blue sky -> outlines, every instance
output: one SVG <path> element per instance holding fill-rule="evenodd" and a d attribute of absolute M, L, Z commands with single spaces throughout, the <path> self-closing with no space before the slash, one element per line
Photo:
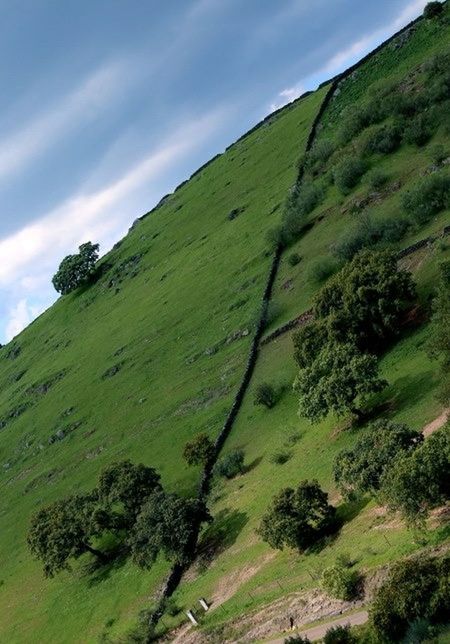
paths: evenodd
<path fill-rule="evenodd" d="M 268 113 L 351 64 L 423 10 L 425 0 L 164 0 L 0 0 L 0 64 L 2 84 L 0 99 L 0 342 L 8 341 L 57 298 L 50 281 L 61 259 L 88 239 L 100 242 L 103 253 L 124 235 L 134 219 L 145 212 L 208 158 L 220 151 Z"/>

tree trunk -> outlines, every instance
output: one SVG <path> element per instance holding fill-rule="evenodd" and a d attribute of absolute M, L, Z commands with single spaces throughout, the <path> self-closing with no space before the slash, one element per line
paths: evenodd
<path fill-rule="evenodd" d="M 84 544 L 87 551 L 94 555 L 95 556 L 100 560 L 102 561 L 106 561 L 107 560 L 107 556 L 102 552 L 92 547 L 88 544 Z"/>

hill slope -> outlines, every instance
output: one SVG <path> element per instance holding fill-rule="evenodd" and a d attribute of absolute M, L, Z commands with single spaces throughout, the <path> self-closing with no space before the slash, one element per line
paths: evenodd
<path fill-rule="evenodd" d="M 154 466 L 161 472 L 164 484 L 181 493 L 194 494 L 200 476 L 199 467 L 188 470 L 181 457 L 186 440 L 202 429 L 215 438 L 224 420 L 243 372 L 271 259 L 265 239 L 267 230 L 279 222 L 287 191 L 296 179 L 297 163 L 325 89 L 282 110 L 194 176 L 148 216 L 138 220 L 128 235 L 103 261 L 103 275 L 94 286 L 62 298 L 0 353 L 0 401 L 1 515 L 0 558 L 2 562 L 0 597 L 0 640 L 9 642 L 42 641 L 54 642 L 97 641 L 106 623 L 118 634 L 135 621 L 139 608 L 147 606 L 168 570 L 168 564 L 161 560 L 146 574 L 127 564 L 88 575 L 82 562 L 73 573 L 64 573 L 51 580 L 44 580 L 39 564 L 30 559 L 25 540 L 31 513 L 41 505 L 92 486 L 101 468 L 115 459 L 128 458 Z"/>

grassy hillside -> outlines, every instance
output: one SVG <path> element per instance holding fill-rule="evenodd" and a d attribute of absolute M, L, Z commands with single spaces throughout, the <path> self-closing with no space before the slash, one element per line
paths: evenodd
<path fill-rule="evenodd" d="M 127 458 L 157 467 L 167 488 L 186 494 L 195 493 L 201 469 L 187 468 L 181 457 L 186 440 L 202 429 L 214 438 L 221 427 L 242 374 L 271 259 L 265 239 L 267 230 L 279 222 L 287 191 L 296 179 L 297 164 L 313 119 L 325 93 L 324 89 L 290 106 L 227 151 L 168 198 L 162 206 L 136 224 L 128 235 L 102 262 L 103 275 L 95 285 L 62 298 L 0 353 L 0 443 L 1 529 L 0 642 L 94 642 L 104 633 L 116 636 L 134 623 L 139 609 L 149 605 L 170 566 L 161 559 L 147 574 L 126 563 L 89 573 L 87 558 L 52 580 L 44 580 L 40 565 L 29 557 L 25 540 L 31 513 L 43 504 L 92 487 L 101 468 L 116 459 Z"/>
<path fill-rule="evenodd" d="M 352 445 L 365 428 L 348 431 L 332 416 L 315 426 L 297 416 L 298 401 L 289 388 L 296 374 L 291 335 L 287 334 L 262 348 L 252 383 L 267 381 L 285 389 L 280 402 L 271 410 L 254 406 L 252 390 L 248 394 L 223 453 L 243 448 L 249 471 L 231 481 L 218 480 L 212 495 L 212 509 L 228 531 L 224 547 L 218 547 L 213 558 L 199 559 L 176 594 L 175 601 L 182 607 L 194 606 L 202 595 L 213 602 L 210 612 L 203 617 L 204 628 L 232 638 L 244 633 L 237 618 L 290 592 L 317 587 L 321 571 L 336 560 L 337 555 L 347 553 L 366 571 L 427 545 L 437 544 L 448 538 L 448 526 L 435 524 L 420 541 L 396 518 L 380 516 L 369 497 L 360 503 L 344 504 L 335 489 L 332 476 L 332 460 L 341 449 Z M 394 152 L 366 154 L 364 176 L 344 195 L 334 182 L 334 171 L 342 159 L 361 156 L 372 131 L 393 121 L 391 115 L 363 129 L 346 142 L 339 139 L 345 109 L 352 105 L 357 113 L 386 87 L 405 96 L 431 92 L 426 63 L 439 52 L 449 52 L 450 30 L 448 20 L 441 23 L 422 21 L 410 32 L 382 50 L 341 83 L 322 118 L 316 141 L 330 141 L 331 154 L 315 166 L 306 164 L 305 185 L 320 187 L 321 200 L 304 221 L 302 231 L 285 249 L 276 282 L 267 334 L 307 310 L 321 285 L 344 261 L 336 252 L 336 246 L 368 216 L 375 222 L 386 220 L 395 222 L 407 216 L 402 196 L 424 178 L 436 172 L 435 151 L 438 145 L 450 155 L 449 102 L 439 103 L 437 110 L 424 109 L 432 121 L 428 141 L 419 145 L 402 140 Z M 299 555 L 291 551 L 273 551 L 255 534 L 261 517 L 275 491 L 306 478 L 317 478 L 336 504 L 344 525 L 337 538 L 319 552 Z M 443 411 L 435 396 L 438 383 L 437 365 L 426 354 L 427 322 L 402 334 L 401 339 L 382 358 L 381 369 L 390 386 L 374 400 L 390 419 L 406 423 L 419 430 Z M 436 282 L 439 261 L 450 256 L 450 242 L 441 240 L 401 261 L 417 281 L 420 304 L 426 310 Z M 450 210 L 443 210 L 422 223 L 410 221 L 401 235 L 384 240 L 378 246 L 399 250 L 429 235 L 439 233 L 450 221 Z M 382 189 L 376 189 L 370 184 L 374 171 L 387 175 Z M 276 465 L 273 455 L 286 453 L 286 463 Z M 169 624 L 177 621 L 166 615 L 163 620 Z M 289 259 L 296 253 L 295 266 Z"/>

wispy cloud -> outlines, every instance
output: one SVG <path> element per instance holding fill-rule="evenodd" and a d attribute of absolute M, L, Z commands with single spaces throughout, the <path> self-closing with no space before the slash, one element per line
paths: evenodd
<path fill-rule="evenodd" d="M 105 65 L 86 78 L 71 92 L 57 101 L 40 114 L 4 138 L 0 140 L 0 180 L 4 179 L 16 172 L 23 170 L 30 162 L 43 153 L 62 137 L 68 134 L 98 115 L 110 102 L 129 77 L 126 72 L 126 65 L 122 62 L 116 62 Z"/>
<path fill-rule="evenodd" d="M 270 113 L 278 109 L 291 102 L 302 94 L 306 91 L 302 85 L 295 85 L 297 86 L 290 87 L 283 90 L 278 94 L 276 99 L 270 106 Z"/>
<path fill-rule="evenodd" d="M 206 114 L 182 126 L 160 145 L 154 152 L 131 168 L 126 174 L 92 192 L 75 194 L 54 209 L 19 231 L 0 241 L 0 287 L 8 291 L 13 288 L 13 303 L 10 307 L 5 328 L 5 336 L 10 339 L 35 317 L 36 310 L 26 299 L 32 300 L 34 293 L 48 284 L 54 271 L 62 257 L 75 250 L 80 243 L 92 239 L 101 243 L 104 251 L 128 228 L 136 202 L 136 195 L 154 185 L 154 195 L 160 193 L 157 183 L 169 166 L 179 162 L 208 139 L 217 127 L 223 124 L 228 115 L 227 110 L 221 109 Z"/>

